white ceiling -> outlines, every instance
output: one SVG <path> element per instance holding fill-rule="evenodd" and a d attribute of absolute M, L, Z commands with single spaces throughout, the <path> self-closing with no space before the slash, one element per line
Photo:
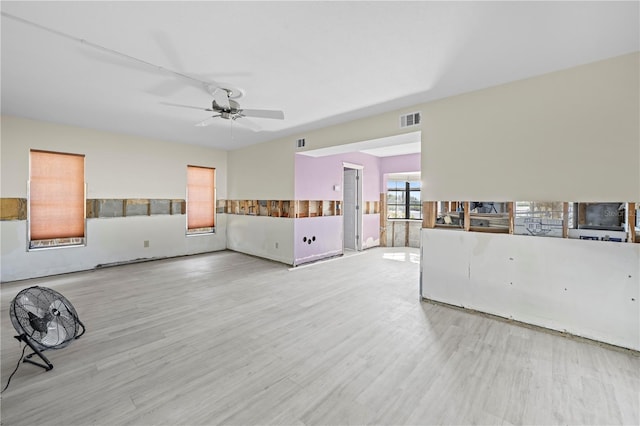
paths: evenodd
<path fill-rule="evenodd" d="M 1 113 L 79 126 L 226 149 L 232 149 L 284 136 L 303 137 L 305 131 L 369 115 L 640 50 L 639 2 L 622 2 L 236 2 L 2 2 L 1 41 Z M 211 97 L 203 89 L 160 69 L 91 47 L 95 44 L 201 80 L 229 83 L 246 91 L 239 104 L 246 108 L 282 109 L 286 120 L 253 119 L 263 130 L 255 132 L 221 118 L 208 128 L 193 125 L 209 117 L 209 112 L 170 106 L 165 103 L 210 107 Z"/>

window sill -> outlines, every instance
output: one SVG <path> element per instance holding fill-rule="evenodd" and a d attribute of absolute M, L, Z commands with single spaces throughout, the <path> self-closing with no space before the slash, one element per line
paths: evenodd
<path fill-rule="evenodd" d="M 216 233 L 214 228 L 198 228 L 200 229 L 189 230 L 185 233 L 187 237 L 197 236 L 201 236 L 212 235 Z"/>
<path fill-rule="evenodd" d="M 85 238 L 62 238 L 58 239 L 38 240 L 30 241 L 28 246 L 27 251 L 37 251 L 53 249 L 71 248 L 78 247 L 86 247 L 86 242 Z"/>

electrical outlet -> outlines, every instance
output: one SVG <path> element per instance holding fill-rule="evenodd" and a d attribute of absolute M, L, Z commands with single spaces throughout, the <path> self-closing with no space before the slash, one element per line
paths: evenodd
<path fill-rule="evenodd" d="M 149 240 L 144 240 L 143 244 L 144 248 L 148 248 L 149 246 Z"/>

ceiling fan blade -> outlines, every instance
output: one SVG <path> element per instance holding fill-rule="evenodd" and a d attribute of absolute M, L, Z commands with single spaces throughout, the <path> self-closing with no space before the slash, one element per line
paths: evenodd
<path fill-rule="evenodd" d="M 240 116 L 234 120 L 251 130 L 256 131 L 260 131 L 261 127 L 252 121 L 242 116 Z"/>
<path fill-rule="evenodd" d="M 194 125 L 197 127 L 205 127 L 209 125 L 210 125 L 214 118 L 222 116 L 219 114 L 210 117 Z"/>
<path fill-rule="evenodd" d="M 250 109 L 242 109 L 241 112 L 242 115 L 248 117 L 262 118 L 277 119 L 284 119 L 284 115 L 283 111 L 277 110 Z"/>
<path fill-rule="evenodd" d="M 157 45 L 164 54 L 165 58 L 169 61 L 171 66 L 177 71 L 182 72 L 184 71 L 183 63 L 179 53 L 166 31 L 157 30 L 152 33 L 152 36 L 155 41 Z"/>
<path fill-rule="evenodd" d="M 147 89 L 146 88 L 146 92 L 156 96 L 163 97 L 167 98 L 183 90 L 189 86 L 182 81 L 176 78 L 169 78 Z"/>
<path fill-rule="evenodd" d="M 188 105 L 171 103 L 167 102 L 160 102 L 160 104 L 165 105 L 177 107 L 193 109 L 204 111 L 213 111 L 213 110 L 209 108 L 205 108 Z"/>
<path fill-rule="evenodd" d="M 183 72 L 167 68 L 110 48 L 99 44 L 94 43 L 67 33 L 53 29 L 2 11 L 2 16 L 45 31 L 60 37 L 75 41 L 82 45 L 112 56 L 121 60 L 119 64 L 122 65 L 122 60 L 127 61 L 130 65 L 134 64 L 150 71 L 161 71 L 169 74 L 188 83 L 204 90 L 209 93 L 209 87 L 217 87 L 218 84 L 212 81 L 204 81 L 196 77 Z M 167 37 L 165 37 L 159 42 L 167 41 Z M 178 58 L 170 58 L 174 61 Z"/>

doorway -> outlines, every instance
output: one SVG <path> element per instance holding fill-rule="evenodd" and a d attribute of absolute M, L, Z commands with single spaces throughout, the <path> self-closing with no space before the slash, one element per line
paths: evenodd
<path fill-rule="evenodd" d="M 349 250 L 358 251 L 362 250 L 362 244 L 361 240 L 362 230 L 362 211 L 361 207 L 362 201 L 362 166 L 345 163 L 343 163 L 343 250 Z"/>

